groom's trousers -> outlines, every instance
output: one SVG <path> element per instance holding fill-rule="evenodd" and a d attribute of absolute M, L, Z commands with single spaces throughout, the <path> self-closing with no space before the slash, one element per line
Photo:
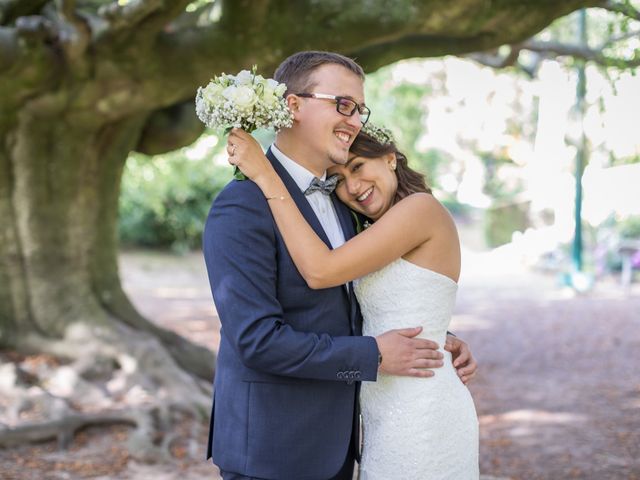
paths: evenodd
<path fill-rule="evenodd" d="M 335 476 L 327 480 L 352 480 L 354 471 L 355 449 L 352 441 L 344 464 L 340 470 Z M 223 480 L 263 480 L 255 477 L 249 477 L 234 473 L 221 471 L 221 473 Z"/>

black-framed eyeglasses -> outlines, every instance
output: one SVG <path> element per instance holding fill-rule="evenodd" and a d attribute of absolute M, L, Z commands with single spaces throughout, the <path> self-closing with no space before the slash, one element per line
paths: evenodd
<path fill-rule="evenodd" d="M 369 108 L 363 105 L 360 105 L 353 100 L 347 97 L 337 96 L 328 94 L 316 93 L 296 93 L 297 96 L 305 98 L 311 98 L 327 100 L 331 100 L 336 102 L 336 111 L 342 115 L 349 117 L 353 116 L 357 111 L 359 114 L 360 120 L 363 126 L 367 123 L 371 112 Z"/>

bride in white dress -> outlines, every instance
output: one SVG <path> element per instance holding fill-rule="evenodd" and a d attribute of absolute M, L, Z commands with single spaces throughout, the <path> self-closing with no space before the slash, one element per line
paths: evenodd
<path fill-rule="evenodd" d="M 370 135 L 360 132 L 350 149 L 350 159 L 346 164 L 333 166 L 327 174 L 338 176 L 337 195 L 351 209 L 369 218 L 373 224 L 337 249 L 330 250 L 308 225 L 255 140 L 243 131 L 234 131 L 228 140 L 241 152 L 230 160 L 260 187 L 267 198 L 278 227 L 301 274 L 312 288 L 327 288 L 355 280 L 355 291 L 363 316 L 363 334 L 375 337 L 388 330 L 416 326 L 423 327 L 420 336 L 444 345 L 455 301 L 460 265 L 460 247 L 455 224 L 447 211 L 431 194 L 422 176 L 408 167 L 406 158 L 396 148 L 390 136 L 377 128 Z M 360 400 L 362 411 L 364 439 L 360 475 L 361 480 L 390 480 L 399 478 L 413 480 L 470 480 L 479 478 L 478 457 L 478 421 L 473 401 L 467 388 L 456 373 L 449 351 L 441 350 L 445 356 L 444 367 L 433 370 L 429 378 L 402 377 L 385 374 L 384 350 L 377 382 L 363 382 Z"/>

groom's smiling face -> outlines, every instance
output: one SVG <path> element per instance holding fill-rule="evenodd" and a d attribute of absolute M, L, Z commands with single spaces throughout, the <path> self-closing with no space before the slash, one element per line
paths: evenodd
<path fill-rule="evenodd" d="M 347 162 L 349 155 L 349 148 L 362 126 L 358 112 L 350 117 L 338 113 L 335 100 L 311 98 L 298 98 L 296 117 L 297 128 L 301 141 L 305 142 L 308 155 L 324 163 L 321 168 L 325 169 L 335 164 L 343 164 Z M 327 64 L 319 67 L 311 74 L 309 86 L 304 93 L 311 93 L 324 94 L 345 97 L 354 101 L 359 105 L 364 105 L 364 86 L 361 78 L 344 67 L 334 64 Z"/>

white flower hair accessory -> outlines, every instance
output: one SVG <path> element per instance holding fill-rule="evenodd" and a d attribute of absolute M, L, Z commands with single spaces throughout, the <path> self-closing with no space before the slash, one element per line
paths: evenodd
<path fill-rule="evenodd" d="M 375 125 L 369 122 L 362 127 L 361 131 L 368 135 L 378 142 L 383 145 L 387 145 L 395 142 L 392 132 L 388 129 L 384 127 Z"/>

